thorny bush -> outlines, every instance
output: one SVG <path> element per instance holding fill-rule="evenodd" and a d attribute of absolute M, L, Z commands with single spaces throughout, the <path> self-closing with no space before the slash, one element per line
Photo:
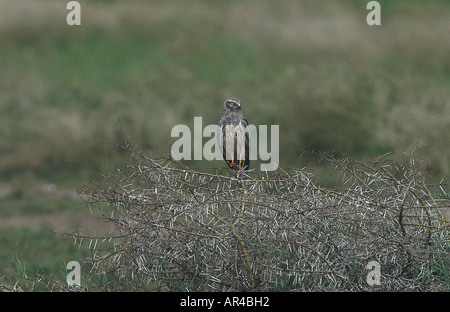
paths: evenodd
<path fill-rule="evenodd" d="M 295 169 L 261 173 L 253 171 L 239 177 L 225 171 L 207 172 L 191 168 L 169 159 L 152 159 L 128 144 L 131 156 L 126 166 L 89 185 L 80 191 L 87 199 L 89 205 L 105 211 L 104 217 L 115 225 L 114 235 L 107 238 L 87 237 L 79 233 L 71 234 L 77 239 L 87 238 L 94 242 L 89 263 L 96 274 L 113 273 L 118 280 L 137 281 L 139 285 L 152 284 L 167 290 L 212 291 L 277 291 L 289 290 L 348 291 L 377 290 L 395 291 L 414 290 L 421 291 L 448 290 L 449 281 L 448 272 L 449 262 L 448 223 L 442 214 L 443 210 L 449 208 L 449 199 L 442 185 L 427 185 L 419 169 L 421 163 L 411 154 L 405 165 L 391 160 L 388 155 L 381 156 L 367 164 L 348 159 L 336 159 L 323 155 L 343 178 L 345 187 L 338 188 L 316 186 L 307 172 Z M 378 261 L 381 269 L 380 285 L 369 285 L 367 278 L 369 271 L 367 264 L 371 261 Z"/>

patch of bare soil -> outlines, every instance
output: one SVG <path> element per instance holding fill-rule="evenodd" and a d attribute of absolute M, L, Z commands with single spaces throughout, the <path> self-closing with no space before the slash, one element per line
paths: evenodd
<path fill-rule="evenodd" d="M 97 211 L 91 211 L 87 210 L 78 212 L 72 211 L 67 211 L 54 213 L 34 215 L 28 215 L 20 214 L 4 216 L 0 215 L 0 227 L 4 228 L 6 227 L 21 228 L 26 227 L 38 230 L 44 226 L 48 226 L 58 233 L 71 233 L 78 232 L 89 235 L 103 235 L 109 233 L 113 230 L 113 225 L 104 220 L 101 213 Z M 75 190 L 67 189 L 61 189 L 53 184 L 40 184 L 29 188 L 26 192 L 35 197 L 58 198 L 66 200 L 82 200 Z M 14 192 L 13 186 L 6 184 L 0 184 L 0 200 L 9 196 Z"/>
<path fill-rule="evenodd" d="M 12 227 L 17 228 L 26 227 L 34 229 L 39 229 L 45 226 L 48 226 L 58 233 L 71 233 L 78 232 L 90 235 L 103 235 L 109 233 L 113 230 L 113 226 L 102 219 L 100 215 L 95 215 L 88 212 L 60 212 L 62 213 L 57 213 L 35 216 L 26 216 L 20 215 L 4 217 L 0 217 L 0 227 Z"/>

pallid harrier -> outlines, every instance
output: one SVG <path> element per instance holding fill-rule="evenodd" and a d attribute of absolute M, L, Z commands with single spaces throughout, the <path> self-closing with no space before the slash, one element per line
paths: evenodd
<path fill-rule="evenodd" d="M 222 150 L 223 157 L 230 168 L 237 171 L 244 170 L 248 170 L 250 165 L 250 156 L 249 149 L 250 141 L 248 123 L 241 111 L 241 101 L 236 98 L 227 98 L 224 103 L 224 109 L 223 114 L 218 124 L 220 128 L 218 133 L 219 145 Z"/>

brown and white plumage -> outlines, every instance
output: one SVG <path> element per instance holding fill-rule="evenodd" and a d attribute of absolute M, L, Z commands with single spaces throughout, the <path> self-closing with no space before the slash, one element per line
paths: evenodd
<path fill-rule="evenodd" d="M 250 155 L 249 151 L 250 141 L 248 126 L 248 122 L 244 117 L 241 111 L 241 103 L 239 99 L 235 98 L 228 98 L 224 103 L 224 109 L 222 117 L 219 122 L 220 131 L 219 136 L 219 145 L 222 150 L 223 157 L 229 167 L 235 170 L 248 170 L 250 165 Z"/>

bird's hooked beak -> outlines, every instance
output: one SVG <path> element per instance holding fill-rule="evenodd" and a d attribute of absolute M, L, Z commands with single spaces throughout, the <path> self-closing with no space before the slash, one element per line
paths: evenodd
<path fill-rule="evenodd" d="M 241 108 L 241 104 L 239 99 L 235 98 L 229 98 L 225 101 L 225 105 L 224 108 L 225 110 L 227 106 L 228 108 L 229 109 L 239 109 Z"/>

